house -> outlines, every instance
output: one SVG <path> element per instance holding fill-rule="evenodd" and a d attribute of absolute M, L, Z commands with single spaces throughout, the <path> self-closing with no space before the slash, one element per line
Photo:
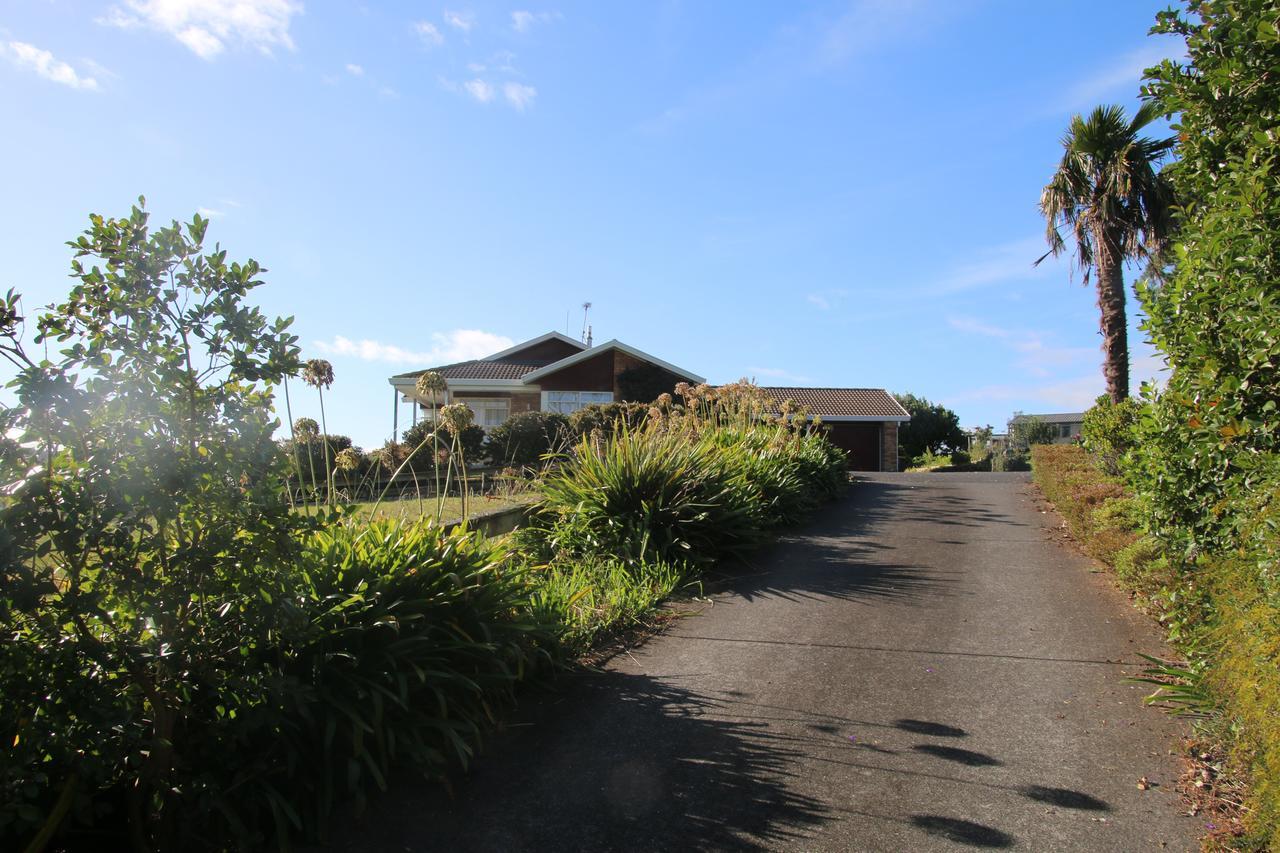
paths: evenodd
<path fill-rule="evenodd" d="M 849 454 L 851 470 L 898 472 L 898 430 L 900 425 L 910 420 L 910 415 L 891 394 L 882 389 L 866 388 L 821 388 L 772 386 L 762 388 L 767 395 L 780 403 L 789 400 L 808 411 L 811 416 L 820 417 L 827 430 L 828 439 Z"/>
<path fill-rule="evenodd" d="M 437 404 L 464 402 L 476 413 L 476 423 L 487 430 L 502 423 L 512 415 L 528 411 L 551 411 L 569 414 L 592 403 L 605 403 L 637 397 L 633 389 L 658 387 L 649 400 L 680 382 L 703 383 L 705 378 L 614 339 L 594 347 L 553 331 L 486 357 L 395 375 L 388 380 L 396 392 L 396 428 L 398 432 L 399 402 L 413 403 L 412 420 L 430 409 L 430 400 L 417 393 L 416 382 L 422 374 L 433 370 L 444 378 L 447 386 Z"/>
<path fill-rule="evenodd" d="M 591 404 L 630 400 L 648 402 L 681 382 L 704 384 L 705 378 L 617 340 L 593 346 L 556 332 L 550 332 L 486 357 L 395 375 L 388 380 L 395 390 L 395 431 L 399 432 L 401 402 L 411 404 L 411 422 L 429 416 L 431 400 L 417 391 L 417 380 L 431 370 L 443 376 L 446 386 L 435 404 L 466 403 L 476 415 L 476 423 L 486 430 L 504 423 L 511 415 L 529 411 L 550 411 L 569 414 Z M 881 389 L 765 387 L 765 394 L 779 402 L 790 400 L 822 419 L 833 442 L 850 454 L 850 467 L 856 470 L 897 471 L 897 427 L 910 417 L 891 395 Z"/>
<path fill-rule="evenodd" d="M 1083 412 L 1070 413 L 1032 414 L 1017 413 L 1009 422 L 1009 434 L 1013 435 L 1015 431 L 1015 425 L 1033 419 L 1037 419 L 1053 427 L 1054 431 L 1053 444 L 1068 444 L 1081 434 L 1084 416 Z"/>

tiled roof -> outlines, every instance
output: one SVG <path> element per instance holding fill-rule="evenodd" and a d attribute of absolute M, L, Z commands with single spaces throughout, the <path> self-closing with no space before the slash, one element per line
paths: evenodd
<path fill-rule="evenodd" d="M 439 372 L 446 380 L 490 379 L 507 380 L 519 380 L 541 365 L 519 362 L 476 360 L 471 360 L 443 366 L 425 369 L 398 375 L 394 378 L 415 378 L 429 371 Z"/>
<path fill-rule="evenodd" d="M 824 418 L 849 417 L 896 419 L 908 417 L 906 410 L 884 389 L 851 388 L 762 387 L 767 395 L 780 403 L 790 399 L 798 405 L 808 409 L 810 413 Z"/>

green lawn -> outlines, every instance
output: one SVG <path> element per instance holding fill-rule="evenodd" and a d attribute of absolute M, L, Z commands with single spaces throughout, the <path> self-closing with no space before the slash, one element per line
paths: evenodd
<path fill-rule="evenodd" d="M 363 517 L 413 519 L 423 515 L 435 515 L 437 510 L 436 498 L 424 498 L 420 501 L 413 497 L 401 499 L 382 501 L 375 510 L 375 501 L 366 501 L 355 504 L 356 513 Z M 529 503 L 538 496 L 530 490 L 512 495 L 492 496 L 473 496 L 468 500 L 471 518 L 490 514 Z M 450 523 L 462 520 L 462 505 L 460 497 L 445 498 L 441 521 Z"/>

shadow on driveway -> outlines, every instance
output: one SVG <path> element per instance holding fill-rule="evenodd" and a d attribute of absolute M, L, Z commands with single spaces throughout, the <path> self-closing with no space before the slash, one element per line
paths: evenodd
<path fill-rule="evenodd" d="M 452 803 L 434 785 L 398 785 L 334 845 L 345 850 L 410 850 L 711 849 L 769 849 L 795 845 L 830 817 L 824 804 L 791 790 L 798 748 L 770 731 L 768 724 L 713 719 L 723 703 L 644 676 L 613 672 L 572 677 L 562 698 L 533 703 L 536 717 L 515 723 L 456 790 Z M 518 735 L 518 749 L 507 749 L 503 739 Z"/>

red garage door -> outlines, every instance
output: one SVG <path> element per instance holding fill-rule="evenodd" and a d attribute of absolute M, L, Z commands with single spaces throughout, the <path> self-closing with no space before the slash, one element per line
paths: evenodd
<path fill-rule="evenodd" d="M 828 438 L 837 446 L 848 452 L 850 469 L 864 471 L 880 471 L 880 439 L 882 425 L 878 422 L 828 422 Z"/>

